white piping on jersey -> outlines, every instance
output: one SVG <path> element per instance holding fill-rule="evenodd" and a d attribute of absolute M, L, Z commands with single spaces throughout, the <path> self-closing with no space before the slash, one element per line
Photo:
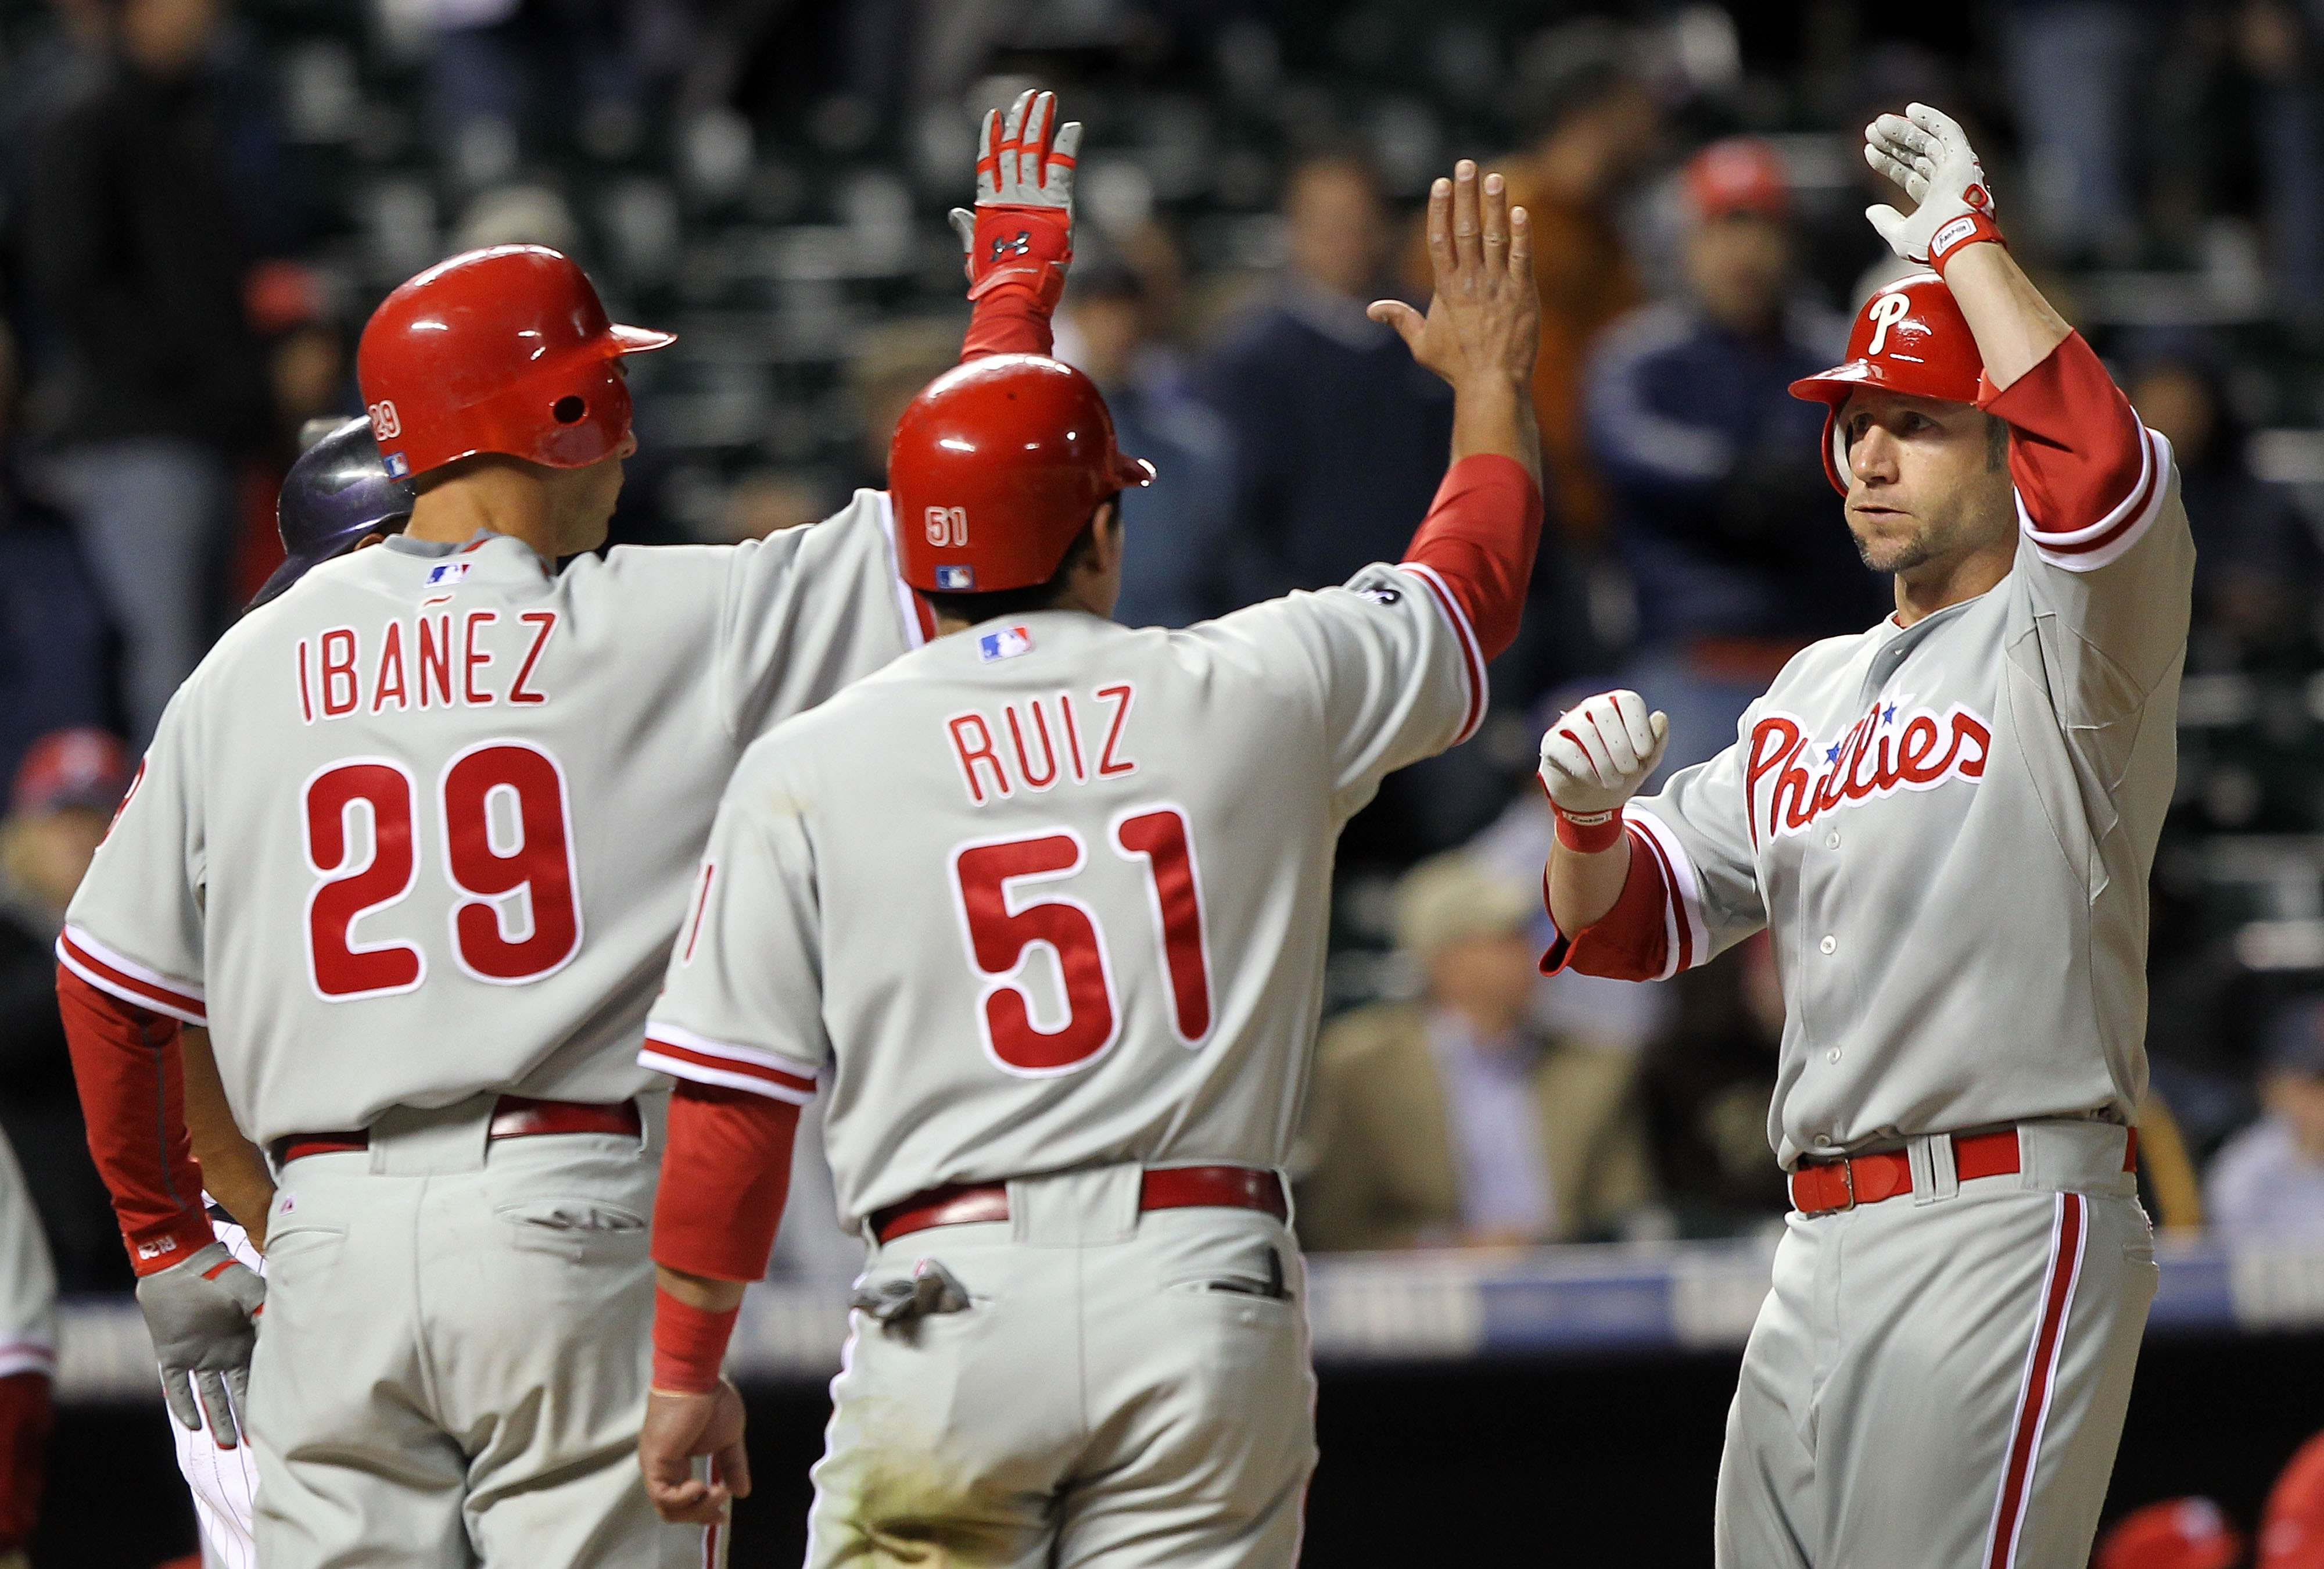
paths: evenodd
<path fill-rule="evenodd" d="M 920 648 L 926 641 L 919 617 L 919 608 L 915 591 L 902 577 L 892 499 L 890 492 L 876 492 L 883 536 L 886 540 L 892 582 L 898 597 L 898 606 L 908 650 Z"/>
<path fill-rule="evenodd" d="M 1656 979 L 1668 979 L 1681 969 L 1701 964 L 1710 956 L 1706 921 L 1701 909 L 1700 893 L 1692 864 L 1672 829 L 1649 809 L 1634 801 L 1624 807 L 1625 822 L 1646 835 L 1662 868 L 1665 888 L 1666 962 Z"/>
<path fill-rule="evenodd" d="M 649 1022 L 639 1064 L 692 1081 L 751 1091 L 800 1106 L 814 1101 L 816 1070 L 788 1058 L 754 1048 L 714 1040 L 664 1021 Z M 715 1068 L 652 1049 L 658 1044 L 760 1069 L 756 1074 Z M 777 1075 L 810 1081 L 810 1087 L 803 1090 L 767 1075 Z"/>
<path fill-rule="evenodd" d="M 1418 577 L 1430 586 L 1436 603 L 1451 625 L 1463 657 L 1463 670 L 1470 700 L 1463 725 L 1450 744 L 1458 745 L 1474 734 L 1484 716 L 1489 692 L 1485 664 L 1477 637 L 1461 604 L 1439 572 L 1425 564 L 1408 561 L 1397 564 L 1394 569 Z"/>
<path fill-rule="evenodd" d="M 2140 476 L 2124 500 L 2099 520 L 2084 527 L 2067 531 L 2044 531 L 2033 520 L 2022 495 L 2012 492 L 2021 528 L 2045 562 L 2069 571 L 2086 572 L 2108 565 L 2135 546 L 2161 513 L 2167 494 L 2167 478 L 2172 458 L 2168 438 L 2142 426 Z M 2116 529 L 2121 532 L 2112 540 L 2107 537 Z"/>
<path fill-rule="evenodd" d="M 0 1343 L 0 1379 L 25 1372 L 53 1374 L 55 1361 L 54 1350 L 44 1342 L 27 1338 Z"/>
<path fill-rule="evenodd" d="M 206 996 L 202 988 L 168 978 L 122 955 L 90 937 L 84 929 L 69 923 L 60 935 L 55 949 L 60 962 L 87 983 L 133 1005 L 161 1012 L 195 1026 L 206 1026 Z M 100 965 L 151 990 L 140 990 L 92 966 Z"/>

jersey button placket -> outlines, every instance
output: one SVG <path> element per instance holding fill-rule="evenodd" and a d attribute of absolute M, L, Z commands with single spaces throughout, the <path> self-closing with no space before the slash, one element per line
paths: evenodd
<path fill-rule="evenodd" d="M 1828 933 L 1820 940 L 1819 946 L 1821 953 L 1828 956 L 1834 955 L 1838 946 L 1836 936 Z"/>

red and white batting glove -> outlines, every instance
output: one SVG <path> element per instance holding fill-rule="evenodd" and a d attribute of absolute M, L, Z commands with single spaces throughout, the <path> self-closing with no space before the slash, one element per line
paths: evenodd
<path fill-rule="evenodd" d="M 1557 841 L 1571 850 L 1591 854 L 1611 848 L 1622 836 L 1621 808 L 1658 766 L 1667 744 L 1669 722 L 1663 711 L 1649 712 L 1643 698 L 1634 691 L 1621 690 L 1593 696 L 1562 715 L 1545 735 L 1541 745 L 1539 776 L 1555 814 Z"/>
<path fill-rule="evenodd" d="M 1045 311 L 1056 306 L 1072 258 L 1072 188 L 1083 126 L 1078 121 L 1057 125 L 1054 93 L 1028 91 L 1019 96 L 1003 118 L 998 111 L 989 111 L 981 132 L 975 210 L 954 208 L 949 217 L 964 247 L 971 301 L 1008 285 L 1028 289 Z"/>
<path fill-rule="evenodd" d="M 1937 109 L 1914 102 L 1904 115 L 1882 115 L 1866 128 L 1866 160 L 1873 170 L 1900 186 L 1917 205 L 1909 217 L 1886 203 L 1867 208 L 1866 217 L 1901 258 L 1930 264 L 1941 274 L 1950 257 L 1964 246 L 1982 241 L 2005 243 L 1995 216 L 1995 202 L 1979 161 L 1959 124 Z"/>

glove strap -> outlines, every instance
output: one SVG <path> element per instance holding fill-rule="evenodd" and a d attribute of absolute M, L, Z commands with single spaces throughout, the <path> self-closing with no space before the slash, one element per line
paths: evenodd
<path fill-rule="evenodd" d="M 1555 822 L 1554 830 L 1558 844 L 1577 854 L 1592 854 L 1609 851 L 1622 839 L 1626 828 L 1618 808 L 1586 813 L 1570 813 L 1552 801 Z"/>
<path fill-rule="evenodd" d="M 134 1274 L 141 1278 L 178 1266 L 217 1240 L 208 1213 L 198 1209 L 184 1213 L 164 1224 L 125 1235 L 124 1239 Z"/>
<path fill-rule="evenodd" d="M 1964 247 L 1978 243 L 1992 242 L 2006 245 L 2006 241 L 1988 210 L 1972 209 L 1941 225 L 1932 236 L 1930 245 L 1930 263 L 1942 276 L 1948 260 Z M 1981 188 L 1972 188 L 1972 195 L 1982 195 Z"/>
<path fill-rule="evenodd" d="M 666 1393 L 708 1394 L 718 1388 L 724 1357 L 739 1314 L 739 1307 L 719 1312 L 687 1305 L 657 1284 L 652 1334 L 653 1351 L 651 1389 Z"/>

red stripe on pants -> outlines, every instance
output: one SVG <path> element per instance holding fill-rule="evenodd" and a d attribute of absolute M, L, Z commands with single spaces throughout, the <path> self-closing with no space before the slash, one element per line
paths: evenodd
<path fill-rule="evenodd" d="M 2061 1357 L 2063 1334 L 2079 1275 L 2087 1219 L 2085 1197 L 2079 1194 L 2059 1194 L 2051 1258 L 2037 1329 L 2028 1360 L 1989 1541 L 1986 1569 L 2012 1569 L 2032 1483 L 2034 1462 Z"/>

